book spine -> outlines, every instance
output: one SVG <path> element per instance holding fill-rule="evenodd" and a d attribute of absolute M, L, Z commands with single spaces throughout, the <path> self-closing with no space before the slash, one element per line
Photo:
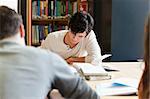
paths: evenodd
<path fill-rule="evenodd" d="M 68 15 L 69 5 L 69 4 L 68 0 L 66 0 L 66 15 Z"/>

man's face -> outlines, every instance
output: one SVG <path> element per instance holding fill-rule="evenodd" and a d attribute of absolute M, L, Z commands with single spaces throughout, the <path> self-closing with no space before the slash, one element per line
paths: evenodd
<path fill-rule="evenodd" d="M 76 35 L 71 32 L 69 32 L 68 35 L 69 35 L 69 39 L 70 43 L 74 44 L 78 44 L 81 40 L 85 38 L 86 34 L 86 32 L 81 33 L 77 33 Z"/>

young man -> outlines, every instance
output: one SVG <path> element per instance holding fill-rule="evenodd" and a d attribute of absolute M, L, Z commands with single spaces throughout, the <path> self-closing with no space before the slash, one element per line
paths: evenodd
<path fill-rule="evenodd" d="M 90 63 L 98 61 L 100 61 L 101 57 L 101 52 L 100 48 L 96 39 L 96 37 L 92 29 L 93 29 L 94 22 L 92 17 L 90 14 L 83 12 L 76 12 L 71 18 L 69 24 L 69 30 L 63 30 L 54 32 L 49 34 L 45 40 L 45 41 L 42 42 L 41 47 L 42 48 L 48 49 L 58 54 L 62 57 L 70 64 L 71 64 L 74 62 L 86 62 Z"/>
<path fill-rule="evenodd" d="M 54 88 L 59 90 L 63 97 L 71 99 L 97 99 L 99 98 L 97 94 L 80 78 L 76 76 L 72 73 L 70 71 L 68 68 L 68 64 L 61 58 L 57 55 L 51 52 L 44 50 L 25 46 L 24 41 L 24 28 L 23 26 L 21 17 L 13 10 L 5 6 L 0 6 L 0 99 L 45 99 L 49 91 L 50 91 Z"/>

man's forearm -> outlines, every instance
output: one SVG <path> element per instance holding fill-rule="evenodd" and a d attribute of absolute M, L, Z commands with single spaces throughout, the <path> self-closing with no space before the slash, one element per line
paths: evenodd
<path fill-rule="evenodd" d="M 66 58 L 66 62 L 69 64 L 72 64 L 74 62 L 85 62 L 85 57 L 71 57 L 67 59 Z"/>
<path fill-rule="evenodd" d="M 73 62 L 85 62 L 85 57 L 74 57 L 73 60 Z"/>

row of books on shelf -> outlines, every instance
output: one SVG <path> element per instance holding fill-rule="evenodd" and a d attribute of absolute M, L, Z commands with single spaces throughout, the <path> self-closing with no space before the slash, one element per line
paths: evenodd
<path fill-rule="evenodd" d="M 32 33 L 31 38 L 32 36 L 31 41 L 31 43 L 34 45 L 38 45 L 42 42 L 41 41 L 45 39 L 48 34 L 54 31 L 68 29 L 68 26 L 56 25 L 48 24 L 50 25 L 33 25 L 32 28 Z"/>
<path fill-rule="evenodd" d="M 41 0 L 36 0 L 38 1 L 33 1 L 32 4 L 32 19 L 41 18 L 46 18 L 60 16 L 65 16 L 69 14 L 71 14 L 71 15 L 76 12 L 77 12 L 78 8 L 77 1 L 72 2 L 69 0 L 43 0 L 45 1 Z"/>

